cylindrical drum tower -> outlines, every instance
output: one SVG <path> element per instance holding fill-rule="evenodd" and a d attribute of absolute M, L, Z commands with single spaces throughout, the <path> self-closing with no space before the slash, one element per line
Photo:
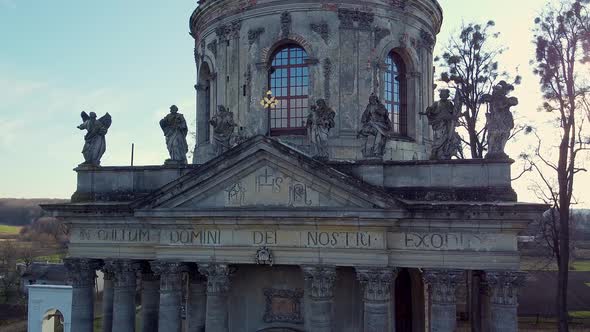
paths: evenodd
<path fill-rule="evenodd" d="M 428 159 L 430 135 L 427 119 L 419 114 L 433 101 L 433 47 L 442 22 L 442 9 L 436 0 L 336 0 L 328 1 L 306 0 L 202 0 L 190 19 L 190 31 L 195 40 L 195 57 L 197 68 L 197 138 L 194 161 L 200 165 L 216 156 L 213 130 L 210 123 L 221 105 L 233 113 L 235 141 L 258 135 L 270 135 L 305 152 L 310 151 L 310 141 L 306 124 L 311 107 L 320 99 L 324 99 L 329 107 L 335 111 L 333 125 L 329 132 L 329 160 L 366 160 L 365 141 L 358 133 L 363 129 L 363 116 L 373 93 L 388 112 L 389 122 L 385 143 L 377 157 L 383 160 L 413 160 Z M 277 107 L 261 107 L 261 100 L 270 89 L 277 100 Z"/>

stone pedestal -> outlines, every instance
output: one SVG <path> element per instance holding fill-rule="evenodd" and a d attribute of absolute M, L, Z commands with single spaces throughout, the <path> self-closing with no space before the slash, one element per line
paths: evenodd
<path fill-rule="evenodd" d="M 364 288 L 364 332 L 387 332 L 392 330 L 390 324 L 391 295 L 391 286 L 395 279 L 397 270 L 389 268 L 357 268 L 357 278 Z M 395 326 L 395 321 L 392 321 L 391 326 Z"/>
<path fill-rule="evenodd" d="M 114 277 L 113 272 L 107 269 L 103 269 L 104 277 L 104 283 L 102 303 L 102 332 L 112 332 L 113 307 L 114 293 Z"/>
<path fill-rule="evenodd" d="M 159 303 L 158 326 L 158 331 L 173 332 L 180 332 L 182 328 L 181 310 L 182 308 L 182 272 L 185 271 L 185 267 L 182 263 L 174 262 L 152 262 L 151 267 L 155 274 L 159 275 L 160 279 L 160 292 Z"/>
<path fill-rule="evenodd" d="M 206 292 L 206 280 L 196 271 L 191 271 L 190 275 L 189 286 L 188 303 L 187 308 L 188 332 L 205 332 L 206 314 L 207 299 Z"/>
<path fill-rule="evenodd" d="M 158 332 L 158 319 L 159 313 L 160 291 L 160 281 L 159 277 L 150 271 L 144 270 L 142 273 L 142 293 L 141 297 L 142 301 L 141 318 L 141 332 Z"/>
<path fill-rule="evenodd" d="M 114 272 L 114 289 L 113 312 L 113 331 L 120 332 L 135 332 L 136 309 L 135 302 L 137 272 L 139 269 L 139 263 L 128 260 L 114 260 L 105 262 L 105 267 Z"/>
<path fill-rule="evenodd" d="M 309 303 L 305 303 L 310 307 L 305 312 L 312 315 L 309 319 L 310 327 L 309 332 L 332 332 L 333 320 L 332 310 L 334 297 L 333 291 L 336 278 L 336 274 L 335 267 L 329 266 L 303 266 L 302 268 L 306 282 L 306 287 L 305 291 L 308 295 Z"/>
<path fill-rule="evenodd" d="M 72 286 L 72 306 L 71 331 L 93 331 L 94 317 L 94 288 L 96 276 L 96 271 L 100 266 L 100 261 L 89 259 L 81 259 L 71 258 L 65 260 L 64 263 L 68 271 Z"/>
<path fill-rule="evenodd" d="M 489 308 L 490 312 L 489 329 L 490 332 L 514 332 L 518 331 L 518 316 L 517 311 L 518 303 L 517 294 L 518 288 L 522 286 L 526 280 L 525 273 L 521 272 L 503 271 L 487 271 L 485 276 L 487 284 L 489 288 L 490 300 L 490 304 Z"/>
<path fill-rule="evenodd" d="M 199 272 L 207 278 L 206 301 L 206 315 L 205 330 L 208 332 L 229 332 L 228 311 L 228 305 L 227 300 L 230 283 L 229 274 L 230 276 L 230 269 L 228 265 L 224 264 L 204 264 L 199 266 Z"/>
<path fill-rule="evenodd" d="M 429 285 L 429 289 L 431 296 L 431 302 L 430 319 L 432 332 L 454 332 L 456 329 L 456 298 L 455 294 L 457 286 L 464 278 L 465 272 L 460 270 L 447 270 L 442 269 L 438 270 L 427 270 L 423 271 L 423 277 L 425 282 Z"/>

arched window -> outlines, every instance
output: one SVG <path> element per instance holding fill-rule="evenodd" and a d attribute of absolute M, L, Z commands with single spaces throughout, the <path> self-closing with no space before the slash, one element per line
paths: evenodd
<path fill-rule="evenodd" d="M 403 136 L 407 136 L 407 103 L 406 70 L 405 65 L 401 57 L 393 51 L 388 56 L 386 60 L 387 69 L 385 75 L 385 106 L 387 107 L 393 127 L 393 132 L 398 135 Z"/>
<path fill-rule="evenodd" d="M 269 77 L 269 85 L 272 92 L 279 102 L 278 106 L 274 109 L 270 109 L 270 131 L 271 135 L 302 135 L 306 134 L 305 123 L 308 111 L 309 77 L 309 70 L 307 61 L 308 56 L 305 50 L 299 46 L 291 44 L 277 50 L 272 58 L 271 69 Z"/>

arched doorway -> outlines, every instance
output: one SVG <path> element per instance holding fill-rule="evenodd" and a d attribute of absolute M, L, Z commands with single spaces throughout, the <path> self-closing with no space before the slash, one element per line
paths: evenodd
<path fill-rule="evenodd" d="M 55 309 L 51 309 L 45 313 L 43 318 L 41 332 L 64 332 L 64 316 L 60 311 Z"/>
<path fill-rule="evenodd" d="M 408 269 L 402 269 L 398 274 L 395 283 L 395 289 L 394 293 L 395 299 L 395 318 L 396 332 L 413 332 L 413 305 L 412 282 Z"/>

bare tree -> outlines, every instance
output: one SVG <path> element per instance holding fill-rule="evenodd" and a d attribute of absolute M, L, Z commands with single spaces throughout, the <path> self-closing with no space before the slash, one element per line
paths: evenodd
<path fill-rule="evenodd" d="M 19 281 L 19 276 L 16 270 L 16 262 L 18 253 L 18 249 L 12 240 L 1 241 L 0 250 L 0 294 L 2 294 L 5 300 L 9 302 L 16 292 L 16 287 Z"/>
<path fill-rule="evenodd" d="M 440 80 L 457 89 L 465 109 L 460 125 L 467 131 L 467 138 L 462 141 L 467 146 L 472 158 L 483 158 L 484 153 L 487 149 L 487 121 L 481 106 L 486 104 L 482 98 L 485 94 L 489 94 L 499 78 L 508 79 L 507 73 L 499 71 L 498 57 L 505 49 L 493 47 L 493 41 L 499 37 L 499 33 L 494 31 L 495 25 L 494 21 L 489 21 L 485 24 L 472 23 L 462 26 L 459 36 L 450 38 L 442 57 L 435 59 L 442 71 Z M 522 78 L 518 77 L 514 80 L 514 84 L 519 84 Z"/>
<path fill-rule="evenodd" d="M 540 192 L 546 202 L 552 206 L 550 222 L 548 228 L 549 242 L 558 265 L 558 286 L 556 306 L 559 318 L 559 332 L 569 332 L 567 296 L 570 254 L 570 211 L 574 198 L 575 175 L 586 170 L 579 165 L 580 153 L 587 150 L 590 140 L 584 135 L 583 126 L 589 110 L 587 100 L 590 89 L 580 76 L 585 64 L 590 60 L 588 53 L 590 49 L 590 16 L 588 10 L 589 0 L 566 0 L 556 5 L 549 3 L 543 14 L 535 20 L 535 39 L 536 47 L 535 72 L 540 78 L 541 87 L 544 94 L 544 109 L 557 115 L 556 121 L 559 127 L 559 145 L 547 148 L 548 142 L 541 143 L 541 139 L 537 136 L 539 143 L 533 155 L 523 155 L 524 159 L 529 163 L 539 178 L 543 188 Z M 557 160 L 552 160 L 551 152 L 544 149 L 553 150 L 557 155 Z"/>

